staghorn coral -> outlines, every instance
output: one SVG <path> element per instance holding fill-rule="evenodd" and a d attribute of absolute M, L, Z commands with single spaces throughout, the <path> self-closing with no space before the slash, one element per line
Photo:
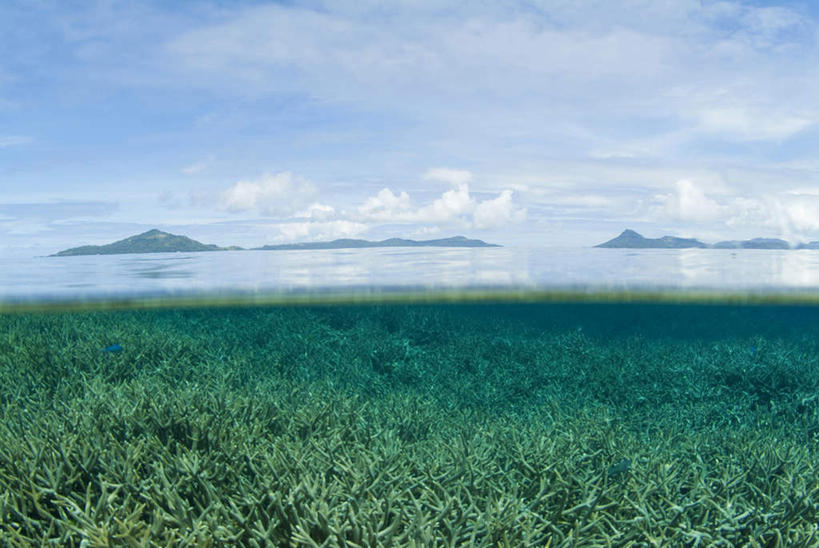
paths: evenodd
<path fill-rule="evenodd" d="M 757 351 L 750 355 L 746 337 L 686 341 L 637 336 L 597 337 L 567 327 L 544 330 L 522 318 L 487 322 L 488 309 L 432 307 L 174 310 L 0 316 L 0 545 L 133 546 L 393 546 L 814 545 L 819 543 L 819 500 L 817 419 L 815 346 L 808 334 L 752 339 Z M 126 350 L 114 355 L 101 354 L 99 341 L 114 336 Z M 610 473 L 626 454 L 631 461 L 627 475 Z M 419 327 L 448 330 L 444 333 L 418 335 Z"/>

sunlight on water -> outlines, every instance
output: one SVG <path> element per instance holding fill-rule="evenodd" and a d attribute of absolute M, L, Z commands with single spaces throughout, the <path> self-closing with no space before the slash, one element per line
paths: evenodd
<path fill-rule="evenodd" d="M 492 289 L 496 290 L 605 291 L 667 290 L 681 292 L 700 290 L 731 293 L 745 292 L 814 294 L 819 286 L 819 250 L 727 250 L 707 249 L 661 250 L 553 248 L 535 249 L 503 248 L 481 249 L 426 249 L 364 249 L 313 251 L 252 251 L 65 257 L 1 260 L 0 267 L 0 301 L 98 299 L 143 296 L 169 297 L 207 294 L 278 295 L 305 291 L 408 290 Z"/>

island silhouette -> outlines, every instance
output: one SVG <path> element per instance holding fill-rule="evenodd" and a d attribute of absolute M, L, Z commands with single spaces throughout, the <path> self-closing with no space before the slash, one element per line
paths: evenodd
<path fill-rule="evenodd" d="M 245 249 L 237 246 L 223 247 L 212 244 L 204 244 L 185 236 L 172 234 L 156 229 L 151 230 L 105 245 L 89 245 L 71 248 L 60 251 L 50 256 L 110 255 L 117 254 L 221 251 Z M 251 250 L 309 250 L 388 247 L 502 247 L 496 244 L 492 244 L 476 239 L 471 239 L 461 236 L 428 240 L 416 240 L 397 238 L 392 238 L 379 241 L 371 241 L 359 239 L 339 239 L 331 241 L 270 245 L 255 248 Z"/>
<path fill-rule="evenodd" d="M 711 245 L 702 242 L 696 239 L 671 236 L 664 236 L 660 238 L 647 238 L 633 230 L 627 228 L 619 236 L 593 247 L 602 248 L 657 248 L 672 249 L 695 248 L 732 249 L 819 249 L 819 241 L 812 241 L 808 243 L 801 243 L 793 246 L 785 240 L 774 238 L 754 238 L 747 240 L 737 240 L 721 241 Z"/>

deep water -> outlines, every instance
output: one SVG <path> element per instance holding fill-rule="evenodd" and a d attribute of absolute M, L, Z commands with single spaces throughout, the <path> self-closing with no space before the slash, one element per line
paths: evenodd
<path fill-rule="evenodd" d="M 819 307 L 793 306 L 568 303 L 442 304 L 300 306 L 7 313 L 0 316 L 0 545 L 130 546 L 457 546 L 819 546 Z"/>

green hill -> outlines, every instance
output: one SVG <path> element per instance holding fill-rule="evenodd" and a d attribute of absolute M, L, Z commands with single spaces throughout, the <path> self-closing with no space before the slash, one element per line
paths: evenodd
<path fill-rule="evenodd" d="M 617 237 L 594 247 L 607 248 L 670 248 L 674 249 L 687 248 L 705 248 L 709 246 L 695 239 L 683 238 L 668 236 L 653 239 L 644 237 L 638 233 L 630 229 L 626 229 Z"/>
<path fill-rule="evenodd" d="M 156 229 L 152 229 L 144 233 L 129 237 L 113 243 L 99 246 L 91 245 L 77 247 L 64 250 L 51 256 L 105 255 L 116 254 L 174 252 L 185 252 L 216 251 L 229 249 L 210 244 L 203 244 L 187 237 L 168 233 Z"/>

